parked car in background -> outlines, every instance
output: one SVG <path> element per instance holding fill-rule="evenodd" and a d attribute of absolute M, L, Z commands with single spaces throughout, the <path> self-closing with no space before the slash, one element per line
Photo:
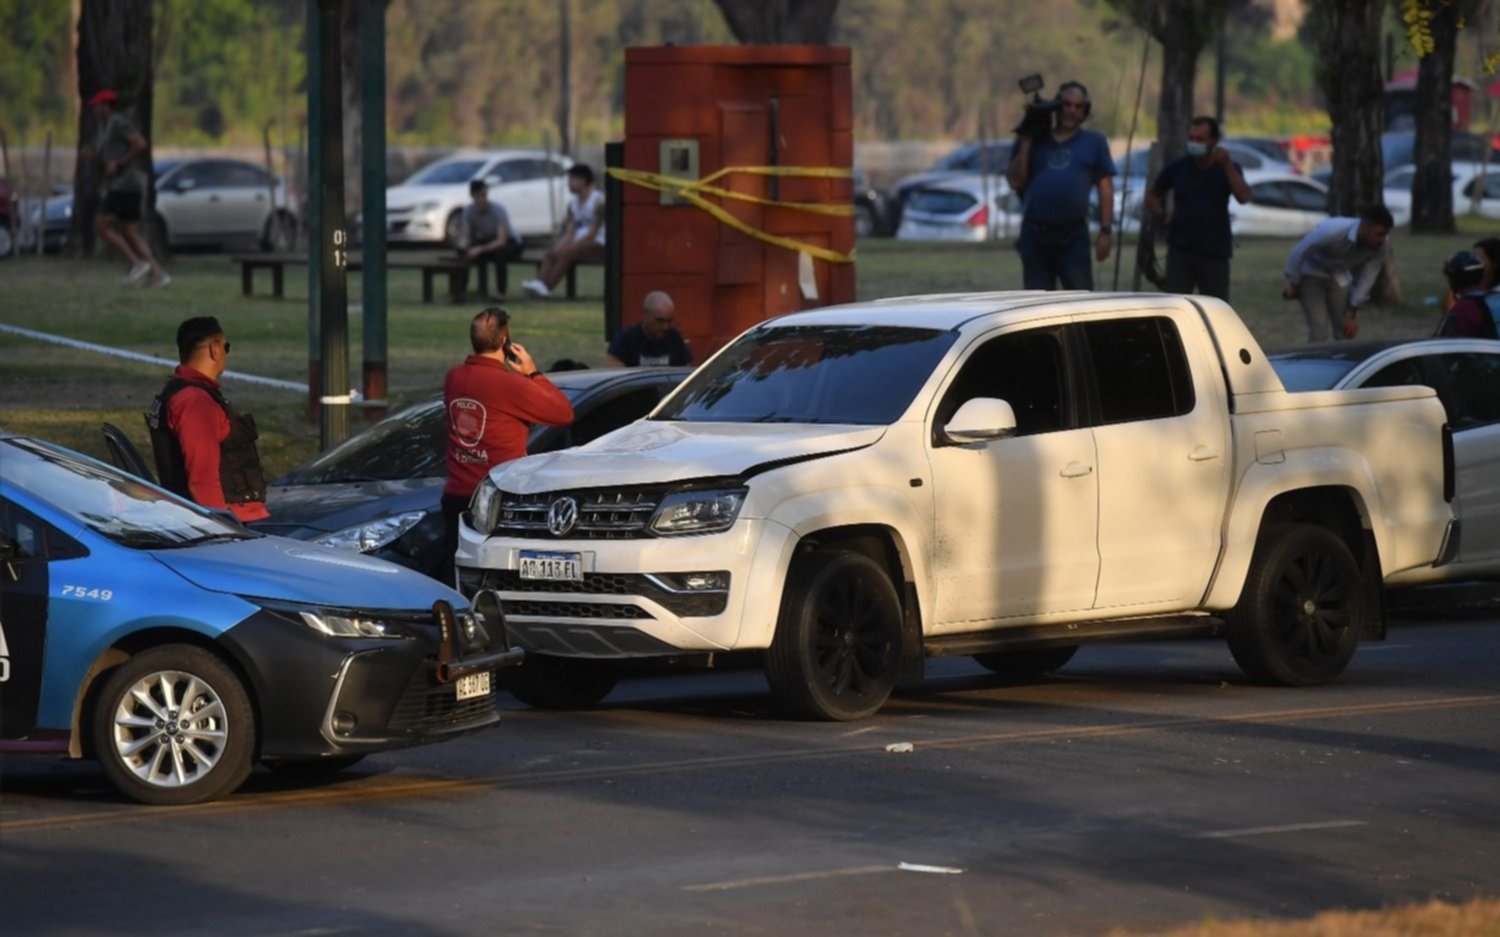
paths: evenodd
<path fill-rule="evenodd" d="M 887 230 L 894 235 L 899 229 L 907 201 L 918 191 L 947 181 L 957 176 L 988 174 L 1002 179 L 1009 164 L 1014 143 L 1009 140 L 996 140 L 983 143 L 973 142 L 962 144 L 937 161 L 929 170 L 901 178 L 891 189 L 888 201 L 887 212 L 889 217 Z"/>
<path fill-rule="evenodd" d="M 300 214 L 299 197 L 280 176 L 271 176 L 263 167 L 241 160 L 210 158 L 185 158 L 155 160 L 156 212 L 154 220 L 160 239 L 172 249 L 195 247 L 284 250 L 295 244 Z M 67 190 L 47 200 L 44 218 L 33 217 L 42 224 L 45 251 L 59 251 L 66 241 L 74 208 L 74 194 Z"/>
<path fill-rule="evenodd" d="M 1021 220 L 1021 202 L 1002 176 L 965 175 L 950 177 L 943 182 L 916 192 L 910 196 L 896 235 L 898 239 L 918 241 L 977 241 L 1013 239 L 1019 235 Z"/>
<path fill-rule="evenodd" d="M 1489 138 L 1468 132 L 1454 131 L 1452 137 L 1449 159 L 1456 162 L 1480 163 L 1484 161 L 1486 148 L 1490 148 L 1490 160 L 1492 164 L 1500 162 L 1500 149 L 1493 148 Z M 1415 131 L 1393 131 L 1383 133 L 1381 139 L 1383 168 L 1386 172 L 1415 163 Z"/>
<path fill-rule="evenodd" d="M 1423 385 L 1434 388 L 1445 408 L 1453 437 L 1456 491 L 1452 506 L 1463 527 L 1455 561 L 1445 566 L 1409 569 L 1387 580 L 1390 586 L 1500 577 L 1500 343 L 1492 340 L 1436 338 L 1412 341 L 1342 342 L 1309 345 L 1268 356 L 1284 387 L 1295 392 L 1372 387 Z"/>
<path fill-rule="evenodd" d="M 496 723 L 493 672 L 520 662 L 523 653 L 509 648 L 497 601 L 481 595 L 473 609 L 454 590 L 389 563 L 256 533 L 110 466 L 30 437 L 0 433 L 0 585 L 5 610 L 0 629 L 0 752 L 96 757 L 109 781 L 126 796 L 151 804 L 187 804 L 225 796 L 241 785 L 257 761 L 312 776 L 347 768 L 366 754 L 435 741 Z"/>
<path fill-rule="evenodd" d="M 1251 202 L 1242 205 L 1232 199 L 1229 205 L 1232 232 L 1237 236 L 1301 237 L 1328 218 L 1328 194 L 1326 186 L 1306 176 L 1291 173 L 1246 171 L 1244 176 L 1252 195 Z"/>
<path fill-rule="evenodd" d="M 457 245 L 461 237 L 462 209 L 471 202 L 469 186 L 474 179 L 487 181 L 490 199 L 504 207 L 517 234 L 531 238 L 550 238 L 563 224 L 569 194 L 565 176 L 572 159 L 562 155 L 530 150 L 499 150 L 461 153 L 428 165 L 401 183 L 387 190 L 387 238 L 390 243 L 420 243 Z"/>
<path fill-rule="evenodd" d="M 886 230 L 887 220 L 886 216 L 887 210 L 885 196 L 869 184 L 868 178 L 862 170 L 854 169 L 852 180 L 855 214 L 855 237 L 863 238 L 877 236 L 890 233 Z"/>
<path fill-rule="evenodd" d="M 269 520 L 252 523 L 254 529 L 378 557 L 435 576 L 444 564 L 440 499 L 446 471 L 447 422 L 441 395 L 406 408 L 292 470 L 274 483 L 268 492 Z M 688 368 L 634 368 L 567 371 L 548 375 L 571 401 L 576 417 L 571 427 L 536 427 L 527 442 L 530 454 L 551 452 L 587 442 L 648 414 L 692 370 Z"/>
<path fill-rule="evenodd" d="M 1500 218 L 1500 159 L 1487 166 L 1483 163 L 1457 162 L 1452 164 L 1453 211 L 1457 215 L 1474 214 L 1488 218 Z M 1412 187 L 1417 170 L 1413 164 L 1389 171 L 1384 178 L 1384 199 L 1386 205 L 1398 219 L 1398 224 L 1409 221 L 1412 211 Z M 1480 197 L 1476 212 L 1474 198 L 1477 193 Z"/>

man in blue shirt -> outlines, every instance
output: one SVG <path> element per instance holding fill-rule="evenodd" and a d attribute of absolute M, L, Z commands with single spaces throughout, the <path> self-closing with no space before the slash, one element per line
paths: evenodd
<path fill-rule="evenodd" d="M 1110 254 L 1114 203 L 1112 177 L 1116 171 L 1104 135 L 1081 128 L 1091 109 L 1086 87 L 1073 80 L 1060 87 L 1054 129 L 1050 136 L 1036 141 L 1024 133 L 1019 140 L 1007 173 L 1012 189 L 1023 194 L 1024 205 L 1021 235 L 1017 246 L 1022 258 L 1025 289 L 1057 289 L 1093 289 L 1093 276 L 1089 253 L 1088 215 L 1091 190 L 1097 189 L 1101 225 L 1092 255 L 1102 263 Z"/>
<path fill-rule="evenodd" d="M 1173 209 L 1167 224 L 1168 255 L 1163 289 L 1167 292 L 1189 294 L 1195 292 L 1228 301 L 1232 242 L 1228 203 L 1231 194 L 1240 204 L 1248 203 L 1252 195 L 1237 165 L 1219 144 L 1221 136 L 1218 120 L 1202 115 L 1191 122 L 1186 154 L 1165 165 L 1147 195 L 1147 209 L 1158 218 L 1164 215 L 1163 198 L 1171 192 Z"/>

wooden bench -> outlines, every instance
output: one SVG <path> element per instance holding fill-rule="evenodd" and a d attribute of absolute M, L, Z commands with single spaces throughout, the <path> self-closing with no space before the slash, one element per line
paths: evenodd
<path fill-rule="evenodd" d="M 387 270 L 409 269 L 421 271 L 422 277 L 422 296 L 425 303 L 434 302 L 436 292 L 433 282 L 440 276 L 448 277 L 450 301 L 456 304 L 468 301 L 469 269 L 478 267 L 477 287 L 481 295 L 489 295 L 489 271 L 493 261 L 473 262 L 452 255 L 428 256 L 408 256 L 387 254 Z M 254 275 L 257 270 L 270 270 L 272 297 L 284 298 L 284 272 L 287 267 L 305 267 L 308 263 L 307 254 L 275 253 L 245 253 L 230 255 L 230 261 L 241 265 L 242 295 L 248 297 L 254 295 Z M 523 264 L 535 268 L 546 253 L 543 246 L 530 247 L 508 264 Z M 570 300 L 577 297 L 576 273 L 579 265 L 603 266 L 597 262 L 584 262 L 569 269 L 566 278 L 566 295 Z M 362 270 L 361 254 L 350 252 L 344 269 L 353 272 Z M 507 292 L 508 282 L 502 281 L 495 284 L 501 293 Z"/>

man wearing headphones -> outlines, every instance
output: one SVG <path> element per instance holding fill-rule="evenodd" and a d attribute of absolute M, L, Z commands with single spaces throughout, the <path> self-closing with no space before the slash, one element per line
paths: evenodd
<path fill-rule="evenodd" d="M 1092 256 L 1101 263 L 1110 255 L 1114 204 L 1112 178 L 1116 170 L 1104 135 L 1081 128 L 1091 109 L 1086 87 L 1074 80 L 1060 86 L 1054 129 L 1048 138 L 1033 139 L 1024 133 L 1020 138 L 1006 175 L 1012 188 L 1023 195 L 1023 222 L 1018 247 L 1022 260 L 1025 289 L 1034 289 L 1094 289 L 1090 256 L 1088 216 L 1091 190 L 1097 189 L 1101 225 Z"/>

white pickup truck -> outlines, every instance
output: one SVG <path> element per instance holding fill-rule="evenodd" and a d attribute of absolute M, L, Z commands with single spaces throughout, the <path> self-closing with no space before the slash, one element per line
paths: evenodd
<path fill-rule="evenodd" d="M 459 588 L 500 592 L 512 641 L 529 652 L 514 691 L 538 706 L 589 706 L 610 692 L 617 660 L 760 651 L 776 701 L 793 715 L 852 720 L 876 712 L 898 681 L 919 678 L 926 656 L 963 654 L 1002 674 L 1022 679 L 1060 668 L 1083 642 L 1222 633 L 1247 675 L 1273 684 L 1310 685 L 1331 680 L 1348 665 L 1360 637 L 1383 637 L 1382 581 L 1401 571 L 1442 562 L 1457 537 L 1452 511 L 1453 459 L 1443 408 L 1425 386 L 1288 394 L 1243 322 L 1222 302 L 1197 297 L 1084 293 L 1001 293 L 906 298 L 802 312 L 757 324 L 707 362 L 648 417 L 579 448 L 497 466 L 476 493 L 460 530 Z"/>

